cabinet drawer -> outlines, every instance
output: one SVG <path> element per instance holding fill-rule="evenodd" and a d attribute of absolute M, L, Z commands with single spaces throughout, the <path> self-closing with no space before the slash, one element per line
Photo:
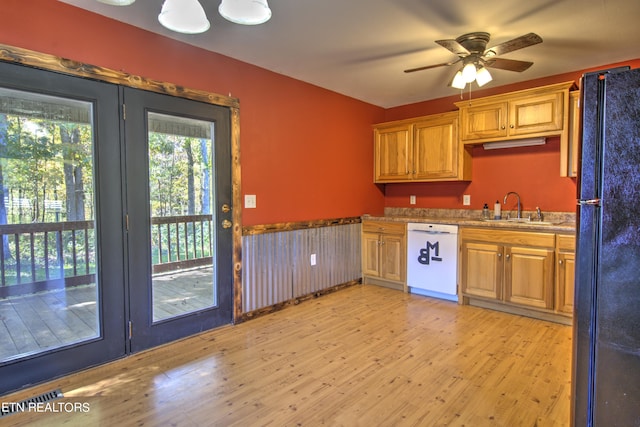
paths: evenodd
<path fill-rule="evenodd" d="M 468 240 L 486 241 L 498 244 L 524 245 L 529 246 L 555 248 L 555 233 L 521 231 L 507 230 L 499 230 L 484 228 L 469 228 L 463 227 L 460 232 L 460 238 Z"/>
<path fill-rule="evenodd" d="M 561 251 L 568 251 L 575 252 L 575 237 L 573 234 L 569 235 L 565 235 L 559 234 L 557 237 L 557 249 Z"/>
<path fill-rule="evenodd" d="M 404 234 L 406 229 L 406 224 L 397 222 L 375 221 L 362 221 L 362 231 L 365 232 L 379 233 L 392 234 Z"/>

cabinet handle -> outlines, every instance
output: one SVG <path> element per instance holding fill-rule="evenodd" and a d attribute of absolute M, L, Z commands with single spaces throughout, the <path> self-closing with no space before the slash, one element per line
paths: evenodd
<path fill-rule="evenodd" d="M 499 251 L 497 254 L 498 259 L 499 258 L 503 257 L 502 256 L 502 255 Z"/>
<path fill-rule="evenodd" d="M 510 254 L 507 254 L 506 257 L 506 259 L 510 259 Z"/>
<path fill-rule="evenodd" d="M 513 123 L 512 125 L 511 123 L 510 128 L 513 129 L 514 127 Z"/>
<path fill-rule="evenodd" d="M 560 260 L 558 261 L 561 266 L 563 264 L 563 260 Z"/>
<path fill-rule="evenodd" d="M 501 127 L 502 131 L 503 130 L 506 128 L 503 124 Z"/>

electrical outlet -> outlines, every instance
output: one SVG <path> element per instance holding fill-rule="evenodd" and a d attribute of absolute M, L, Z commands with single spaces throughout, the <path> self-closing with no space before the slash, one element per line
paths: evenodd
<path fill-rule="evenodd" d="M 414 195 L 410 195 L 410 203 L 411 205 L 415 205 L 416 203 L 416 196 Z"/>
<path fill-rule="evenodd" d="M 245 195 L 245 208 L 256 208 L 257 206 L 256 199 L 256 195 Z"/>
<path fill-rule="evenodd" d="M 463 205 L 465 206 L 469 206 L 471 203 L 471 196 L 469 195 L 463 195 Z"/>
<path fill-rule="evenodd" d="M 311 266 L 315 266 L 316 264 L 316 255 L 315 253 L 310 255 L 310 262 Z"/>

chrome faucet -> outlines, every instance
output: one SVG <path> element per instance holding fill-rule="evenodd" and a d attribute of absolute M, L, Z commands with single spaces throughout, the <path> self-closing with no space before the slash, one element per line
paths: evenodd
<path fill-rule="evenodd" d="M 521 202 L 519 194 L 516 192 L 510 191 L 505 195 L 503 203 L 505 206 L 507 202 L 507 198 L 512 194 L 516 196 L 517 198 L 517 218 L 520 219 L 522 218 Z"/>

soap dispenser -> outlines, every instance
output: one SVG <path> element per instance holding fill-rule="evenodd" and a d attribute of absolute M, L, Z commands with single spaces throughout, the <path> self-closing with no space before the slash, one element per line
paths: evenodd
<path fill-rule="evenodd" d="M 494 219 L 497 220 L 501 219 L 501 206 L 499 201 L 497 200 L 494 205 Z"/>
<path fill-rule="evenodd" d="M 490 215 L 488 205 L 486 202 L 483 207 L 482 213 L 482 217 L 485 221 L 486 220 L 490 219 Z"/>

